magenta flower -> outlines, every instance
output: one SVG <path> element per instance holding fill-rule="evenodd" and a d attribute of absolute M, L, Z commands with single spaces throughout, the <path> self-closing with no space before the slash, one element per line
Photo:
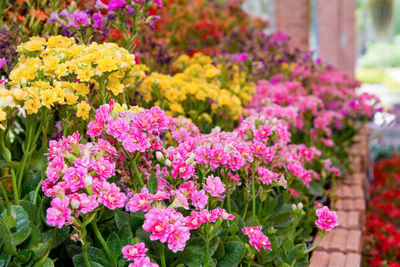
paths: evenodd
<path fill-rule="evenodd" d="M 5 58 L 0 58 L 0 69 L 4 67 L 4 65 L 5 67 L 7 63 L 7 59 Z"/>
<path fill-rule="evenodd" d="M 174 226 L 169 224 L 169 211 L 166 209 L 151 208 L 145 215 L 145 220 L 142 228 L 146 231 L 151 233 L 150 238 L 152 240 L 160 240 L 160 242 L 165 242 L 168 240 L 169 234 L 173 232 Z"/>
<path fill-rule="evenodd" d="M 258 167 L 257 170 L 261 180 L 263 184 L 271 184 L 273 180 L 275 182 L 279 180 L 279 178 L 278 174 L 271 171 L 264 167 Z"/>
<path fill-rule="evenodd" d="M 127 245 L 122 248 L 122 251 L 124 258 L 134 261 L 146 256 L 146 252 L 149 250 L 146 248 L 144 243 L 138 243 L 134 245 Z"/>
<path fill-rule="evenodd" d="M 257 141 L 261 141 L 265 142 L 268 141 L 269 137 L 269 136 L 272 132 L 272 130 L 270 126 L 266 125 L 261 125 L 259 128 L 254 131 L 254 140 Z"/>
<path fill-rule="evenodd" d="M 270 248 L 271 244 L 268 239 L 261 231 L 261 226 L 256 226 L 258 227 L 244 227 L 242 230 L 243 233 L 249 237 L 250 241 L 249 240 L 250 245 L 251 245 L 257 249 L 257 251 L 260 251 L 260 247 L 262 247 L 265 249 L 273 250 Z"/>
<path fill-rule="evenodd" d="M 176 253 L 178 251 L 183 251 L 186 245 L 186 243 L 189 239 L 190 237 L 190 233 L 189 228 L 179 223 L 174 225 L 174 227 L 173 232 L 169 235 L 168 240 L 168 248 L 174 252 Z"/>
<path fill-rule="evenodd" d="M 327 206 L 325 206 L 316 210 L 316 214 L 318 217 L 318 218 L 315 223 L 319 229 L 329 231 L 332 229 L 337 226 L 338 226 L 337 216 L 336 212 L 332 211 L 331 212 Z"/>
<path fill-rule="evenodd" d="M 87 194 L 83 193 L 81 194 L 79 194 L 79 200 L 80 204 L 78 210 L 84 214 L 89 213 L 87 212 L 92 212 L 99 204 L 95 197 L 93 196 L 88 196 Z"/>
<path fill-rule="evenodd" d="M 204 209 L 207 204 L 208 200 L 208 196 L 206 195 L 205 190 L 201 190 L 199 191 L 195 191 L 191 193 L 190 197 L 192 201 L 192 205 L 198 210 Z"/>
<path fill-rule="evenodd" d="M 81 167 L 76 168 L 74 167 L 70 167 L 64 170 L 64 175 L 63 179 L 65 182 L 66 186 L 71 192 L 75 192 L 80 189 L 85 187 L 84 186 L 84 179 L 86 178 L 87 174 L 87 170 Z"/>
<path fill-rule="evenodd" d="M 101 29 L 103 25 L 102 16 L 101 17 L 101 13 L 100 11 L 93 14 L 93 19 L 94 27 L 97 29 Z"/>
<path fill-rule="evenodd" d="M 67 198 L 62 199 L 58 198 L 54 198 L 51 202 L 51 207 L 47 209 L 47 214 L 46 218 L 49 225 L 56 226 L 60 229 L 65 225 L 68 225 L 72 223 L 71 211 L 68 207 L 69 203 L 69 199 Z"/>
<path fill-rule="evenodd" d="M 219 177 L 215 177 L 212 175 L 211 175 L 206 178 L 206 184 L 203 184 L 205 190 L 213 197 L 218 198 L 222 200 L 225 196 L 226 185 L 222 183 L 220 178 Z"/>
<path fill-rule="evenodd" d="M 102 157 L 99 157 L 98 160 L 93 163 L 93 168 L 96 173 L 97 173 L 99 178 L 103 179 L 107 179 L 115 175 L 115 162 L 111 162 L 107 160 Z"/>
<path fill-rule="evenodd" d="M 108 183 L 104 181 L 103 184 L 104 188 L 103 189 L 100 193 L 98 197 L 98 201 L 108 208 L 112 210 L 123 207 L 125 205 L 126 197 L 124 193 L 120 192 L 120 188 L 113 183 L 112 184 L 108 184 Z"/>
<path fill-rule="evenodd" d="M 145 212 L 148 211 L 153 201 L 152 199 L 153 195 L 149 193 L 148 189 L 144 187 L 145 188 L 142 188 L 141 192 L 136 194 L 131 198 L 130 198 L 125 207 L 127 211 L 130 211 L 135 212 L 139 210 L 141 210 Z"/>
<path fill-rule="evenodd" d="M 121 8 L 125 4 L 125 0 L 110 0 L 108 3 L 108 9 L 111 10 L 115 10 Z"/>
<path fill-rule="evenodd" d="M 150 258 L 146 257 L 142 257 L 132 263 L 129 264 L 129 267 L 158 267 L 159 265 L 150 261 Z"/>

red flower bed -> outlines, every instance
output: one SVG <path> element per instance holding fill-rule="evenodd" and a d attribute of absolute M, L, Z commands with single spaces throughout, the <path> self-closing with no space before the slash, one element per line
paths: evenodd
<path fill-rule="evenodd" d="M 389 159 L 381 159 L 375 163 L 374 170 L 374 180 L 371 186 L 370 191 L 371 199 L 368 205 L 364 251 L 365 261 L 365 266 L 386 266 L 395 267 L 400 266 L 400 185 L 400 154 L 395 154 Z"/>

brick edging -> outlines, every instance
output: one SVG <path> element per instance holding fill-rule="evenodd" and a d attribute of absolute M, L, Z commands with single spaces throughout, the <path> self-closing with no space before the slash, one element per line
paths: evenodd
<path fill-rule="evenodd" d="M 350 156 L 352 160 L 352 166 L 354 173 L 348 176 L 338 183 L 331 202 L 332 209 L 337 211 L 338 216 L 339 226 L 328 233 L 324 238 L 320 245 L 314 250 L 312 254 L 310 267 L 360 267 L 362 259 L 362 236 L 364 228 L 366 205 L 365 199 L 368 158 L 368 146 L 369 130 L 365 127 L 355 139 L 359 142 L 350 149 Z M 319 233 L 314 240 L 314 245 L 319 239 Z"/>

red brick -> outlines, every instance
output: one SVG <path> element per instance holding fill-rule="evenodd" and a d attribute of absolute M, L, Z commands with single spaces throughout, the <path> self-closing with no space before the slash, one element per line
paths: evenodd
<path fill-rule="evenodd" d="M 359 186 L 355 185 L 351 187 L 352 195 L 355 197 L 364 198 L 364 191 L 362 187 L 363 186 L 357 185 Z"/>
<path fill-rule="evenodd" d="M 348 212 L 342 211 L 337 211 L 337 212 L 339 227 L 344 228 L 349 228 L 348 225 Z"/>
<path fill-rule="evenodd" d="M 340 251 L 344 251 L 346 247 L 347 237 L 349 233 L 347 230 L 338 228 L 339 229 L 334 229 L 332 232 L 333 235 L 332 240 L 330 245 L 330 249 L 338 250 Z"/>
<path fill-rule="evenodd" d="M 359 230 L 351 230 L 348 234 L 347 242 L 346 247 L 346 251 L 351 252 L 361 253 L 361 231 Z"/>
<path fill-rule="evenodd" d="M 358 254 L 351 253 L 347 255 L 346 263 L 345 267 L 360 267 L 361 263 L 361 256 L 362 255 Z"/>
<path fill-rule="evenodd" d="M 328 266 L 331 267 L 341 267 L 345 266 L 346 262 L 346 255 L 342 254 L 344 253 L 337 252 L 331 253 Z"/>
<path fill-rule="evenodd" d="M 351 229 L 362 229 L 360 213 L 359 211 L 350 211 L 347 215 L 347 227 Z"/>
<path fill-rule="evenodd" d="M 361 211 L 365 211 L 366 207 L 365 200 L 362 198 L 357 198 L 359 199 L 355 199 L 354 202 L 354 209 Z"/>
<path fill-rule="evenodd" d="M 311 267 L 326 267 L 328 266 L 329 258 L 330 255 L 326 252 L 322 251 L 314 251 L 310 260 L 311 262 L 312 263 L 308 266 Z"/>
<path fill-rule="evenodd" d="M 328 232 L 330 233 L 327 233 L 319 245 L 316 249 L 319 250 L 328 250 L 330 248 L 332 239 L 334 234 L 332 232 Z M 314 239 L 314 244 L 319 241 L 320 236 L 319 232 Z"/>

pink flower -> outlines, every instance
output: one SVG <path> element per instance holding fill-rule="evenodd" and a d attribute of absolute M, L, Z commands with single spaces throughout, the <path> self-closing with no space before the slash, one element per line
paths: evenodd
<path fill-rule="evenodd" d="M 115 10 L 121 8 L 125 4 L 125 0 L 110 0 L 108 4 L 108 9 L 111 10 Z"/>
<path fill-rule="evenodd" d="M 289 164 L 288 165 L 288 169 L 293 175 L 297 177 L 301 177 L 305 171 L 303 167 L 301 165 L 297 164 L 291 164 L 293 163 Z"/>
<path fill-rule="evenodd" d="M 176 253 L 178 251 L 183 251 L 186 245 L 186 243 L 189 239 L 190 237 L 190 233 L 189 228 L 183 225 L 179 224 L 175 224 L 174 227 L 173 232 L 169 235 L 168 242 L 168 248 L 174 252 Z"/>
<path fill-rule="evenodd" d="M 129 127 L 129 122 L 120 118 L 114 119 L 110 117 L 108 122 L 106 132 L 111 135 L 115 138 L 120 142 L 121 142 L 130 135 L 127 133 L 129 132 L 130 126 Z"/>
<path fill-rule="evenodd" d="M 191 230 L 193 230 L 198 228 L 201 226 L 203 219 L 202 221 L 202 216 L 200 212 L 192 211 L 190 216 L 189 216 L 185 218 L 187 227 Z"/>
<path fill-rule="evenodd" d="M 69 199 L 67 198 L 62 199 L 58 198 L 54 198 L 51 202 L 51 207 L 47 209 L 47 222 L 49 225 L 56 226 L 60 229 L 65 225 L 67 225 L 71 224 L 72 219 L 71 215 L 71 211 L 68 207 L 69 203 Z"/>
<path fill-rule="evenodd" d="M 93 168 L 100 178 L 105 179 L 109 178 L 115 175 L 115 162 L 111 162 L 107 160 L 102 157 L 99 157 L 98 160 L 93 163 Z"/>
<path fill-rule="evenodd" d="M 144 223 L 142 227 L 146 232 L 151 232 L 150 239 L 154 241 L 154 240 L 158 240 L 161 242 L 166 242 L 168 239 L 170 233 L 174 230 L 172 225 L 169 224 L 169 211 L 166 209 L 151 208 L 145 215 L 145 219 Z"/>
<path fill-rule="evenodd" d="M 129 264 L 129 267 L 158 267 L 159 265 L 150 261 L 150 258 L 146 257 L 142 257 L 138 259 L 134 261 L 135 262 Z"/>
<path fill-rule="evenodd" d="M 277 126 L 276 127 L 276 134 L 281 141 L 286 143 L 290 141 L 290 135 L 288 131 L 283 127 L 279 125 Z"/>
<path fill-rule="evenodd" d="M 188 179 L 194 176 L 195 172 L 194 168 L 192 164 L 187 164 L 184 160 L 180 159 L 178 159 L 172 163 L 173 168 L 171 174 L 173 178 L 177 178 L 178 176 L 183 179 Z"/>
<path fill-rule="evenodd" d="M 216 208 L 219 213 L 220 218 L 222 218 L 224 220 L 234 220 L 235 216 L 231 214 L 229 214 L 226 210 L 219 207 Z"/>
<path fill-rule="evenodd" d="M 271 244 L 268 239 L 261 231 L 261 226 L 256 226 L 258 227 L 244 227 L 242 230 L 243 233 L 248 236 L 250 240 L 249 243 L 259 251 L 260 251 L 260 247 L 263 247 L 265 249 L 267 249 L 272 250 L 270 246 Z"/>
<path fill-rule="evenodd" d="M 212 175 L 211 175 L 206 178 L 206 184 L 203 184 L 205 190 L 213 197 L 219 198 L 222 200 L 225 196 L 226 185 L 222 183 L 220 178 L 219 177 L 215 177 Z"/>
<path fill-rule="evenodd" d="M 267 125 L 261 125 L 258 129 L 254 131 L 254 140 L 257 141 L 264 141 L 264 142 L 268 141 L 269 137 L 268 139 L 269 136 L 272 132 L 271 127 Z"/>
<path fill-rule="evenodd" d="M 271 184 L 273 180 L 275 182 L 279 180 L 279 178 L 278 174 L 271 171 L 264 167 L 258 167 L 258 173 L 263 184 Z"/>
<path fill-rule="evenodd" d="M 329 231 L 335 227 L 338 226 L 337 216 L 336 212 L 332 211 L 330 211 L 328 207 L 324 206 L 323 208 L 320 208 L 316 210 L 316 215 L 318 216 L 318 220 L 314 223 L 318 226 L 317 227 L 323 230 Z"/>
<path fill-rule="evenodd" d="M 292 188 L 288 188 L 289 193 L 294 197 L 298 197 L 298 193 Z"/>
<path fill-rule="evenodd" d="M 105 185 L 105 189 L 104 187 L 102 191 L 101 190 L 98 199 L 98 201 L 108 208 L 112 210 L 123 207 L 125 203 L 126 199 L 126 197 L 124 193 L 120 192 L 120 188 L 113 183 L 109 184 L 105 182 L 104 181 L 103 186 Z"/>
<path fill-rule="evenodd" d="M 122 248 L 122 252 L 124 256 L 126 259 L 134 261 L 146 256 L 146 252 L 149 250 L 146 248 L 144 243 L 138 243 L 134 245 L 127 245 Z"/>
<path fill-rule="evenodd" d="M 95 120 L 90 122 L 89 121 L 87 134 L 92 137 L 94 137 L 99 136 L 102 132 L 104 128 L 106 122 L 109 116 L 111 111 L 113 108 L 114 101 L 113 100 L 108 103 L 103 105 L 98 109 L 96 111 Z"/>
<path fill-rule="evenodd" d="M 208 200 L 208 196 L 206 195 L 205 190 L 201 190 L 199 191 L 195 191 L 191 193 L 190 197 L 192 201 L 192 205 L 198 210 L 204 209 L 204 208 L 207 204 Z"/>
<path fill-rule="evenodd" d="M 82 213 L 85 214 L 94 210 L 99 204 L 95 197 L 93 196 L 88 196 L 88 195 L 84 193 L 80 194 L 74 193 L 76 194 L 70 195 L 68 196 L 70 200 L 70 203 L 72 208 L 77 210 Z"/>
<path fill-rule="evenodd" d="M 153 201 L 152 198 L 152 194 L 149 194 L 149 193 L 148 189 L 144 187 L 145 188 L 142 188 L 141 192 L 136 194 L 131 198 L 130 198 L 125 207 L 127 211 L 130 211 L 135 212 L 139 210 L 141 210 L 145 212 L 149 209 Z"/>
<path fill-rule="evenodd" d="M 138 129 L 136 128 L 132 128 L 131 130 L 131 134 L 126 137 L 123 141 L 122 143 L 125 149 L 129 152 L 134 152 L 136 151 L 145 152 L 146 149 L 150 148 L 151 144 L 147 141 L 146 137 L 147 137 L 146 133 L 142 132 Z"/>
<path fill-rule="evenodd" d="M 79 167 L 78 168 L 72 167 L 68 168 L 64 170 L 64 175 L 63 179 L 66 183 L 66 187 L 72 192 L 76 192 L 78 190 L 82 188 L 84 188 L 84 179 L 86 178 L 87 174 L 87 170 L 83 168 Z"/>

